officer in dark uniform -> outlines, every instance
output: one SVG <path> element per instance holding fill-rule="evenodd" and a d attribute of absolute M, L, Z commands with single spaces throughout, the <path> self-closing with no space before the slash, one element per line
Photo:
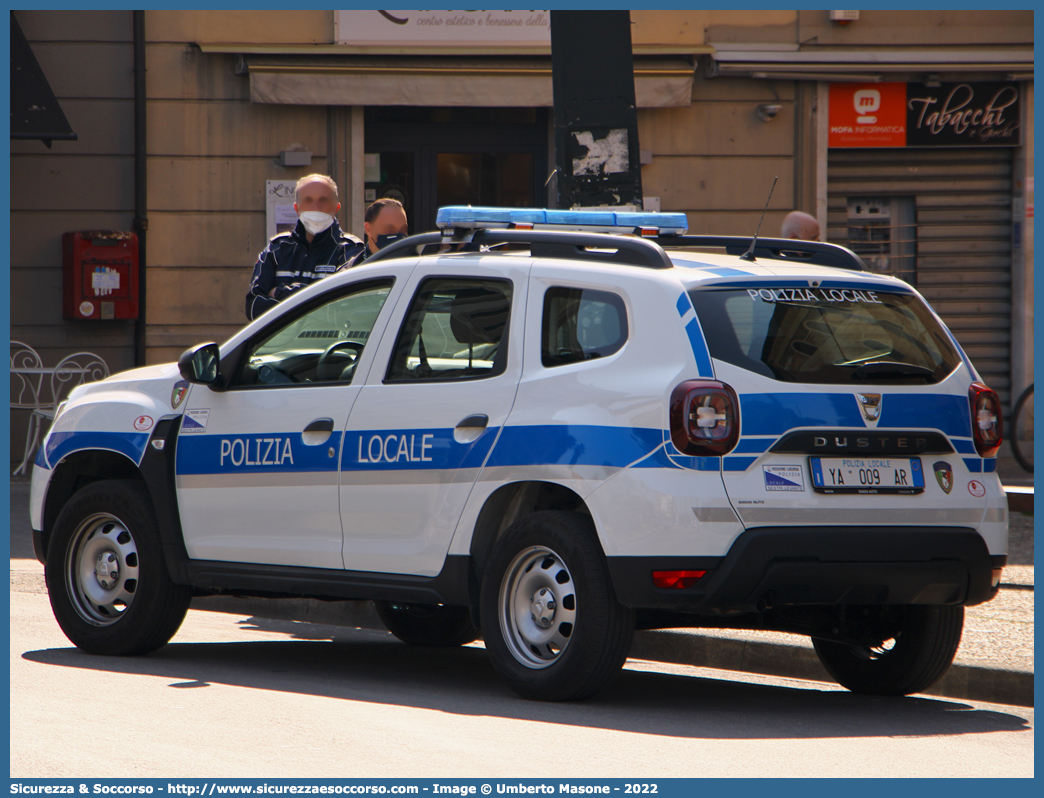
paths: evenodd
<path fill-rule="evenodd" d="M 404 207 L 398 200 L 391 198 L 382 198 L 373 202 L 365 212 L 364 221 L 366 248 L 356 259 L 353 265 L 359 265 L 369 257 L 390 244 L 408 236 L 408 224 Z"/>
<path fill-rule="evenodd" d="M 366 248 L 361 240 L 341 230 L 335 216 L 340 208 L 336 184 L 328 175 L 313 174 L 302 178 L 297 183 L 295 209 L 300 217 L 293 231 L 274 236 L 255 264 L 246 303 L 246 317 L 253 320 L 298 290 L 352 262 Z"/>

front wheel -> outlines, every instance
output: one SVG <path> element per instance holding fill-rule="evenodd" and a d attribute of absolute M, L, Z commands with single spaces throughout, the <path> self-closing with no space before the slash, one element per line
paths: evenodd
<path fill-rule="evenodd" d="M 382 601 L 374 601 L 375 609 L 382 622 L 395 637 L 407 644 L 426 647 L 453 647 L 462 646 L 477 639 L 480 633 L 472 621 L 470 610 L 466 607 L 435 604 L 416 604 Z"/>
<path fill-rule="evenodd" d="M 495 669 L 514 691 L 526 698 L 542 700 L 583 700 L 603 689 L 619 671 L 629 651 L 635 624 L 634 612 L 618 603 L 609 580 L 606 563 L 590 519 L 577 513 L 543 512 L 528 516 L 508 529 L 495 546 L 482 583 L 480 606 L 485 642 Z"/>
<path fill-rule="evenodd" d="M 835 680 L 851 691 L 862 694 L 899 696 L 922 692 L 939 680 L 951 665 L 959 645 L 963 628 L 964 608 L 960 605 L 912 605 L 884 608 L 885 622 L 891 627 L 891 637 L 874 646 L 862 646 L 813 638 L 813 644 L 820 661 Z"/>
<path fill-rule="evenodd" d="M 162 647 L 175 635 L 186 614 L 192 594 L 189 587 L 174 584 L 168 575 L 154 513 L 148 494 L 143 485 L 129 481 L 108 480 L 91 483 L 72 496 L 57 518 L 48 551 L 45 574 L 51 606 L 57 622 L 71 642 L 88 653 L 106 655 L 131 655 L 148 653 Z"/>

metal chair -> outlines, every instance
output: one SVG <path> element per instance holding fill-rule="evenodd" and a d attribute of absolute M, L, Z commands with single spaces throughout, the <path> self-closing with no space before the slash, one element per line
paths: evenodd
<path fill-rule="evenodd" d="M 40 357 L 32 348 L 19 342 L 12 342 L 12 409 L 30 409 L 30 414 L 23 460 L 15 471 L 15 475 L 26 473 L 45 432 L 54 418 L 57 407 L 76 386 L 108 377 L 110 372 L 106 363 L 100 356 L 89 352 L 79 352 L 66 356 L 53 368 L 43 367 Z"/>

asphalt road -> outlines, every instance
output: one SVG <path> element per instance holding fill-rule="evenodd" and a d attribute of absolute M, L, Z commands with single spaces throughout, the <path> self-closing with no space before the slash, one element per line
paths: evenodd
<path fill-rule="evenodd" d="M 435 651 L 406 647 L 386 633 L 193 610 L 171 644 L 147 658 L 100 658 L 83 654 L 68 643 L 53 620 L 46 595 L 25 583 L 11 592 L 11 776 L 108 778 L 319 777 L 818 777 L 1032 777 L 1034 740 L 1033 709 L 936 698 L 883 699 L 857 696 L 831 684 L 634 661 L 603 696 L 584 704 L 543 704 L 520 700 L 501 685 L 480 647 Z"/>

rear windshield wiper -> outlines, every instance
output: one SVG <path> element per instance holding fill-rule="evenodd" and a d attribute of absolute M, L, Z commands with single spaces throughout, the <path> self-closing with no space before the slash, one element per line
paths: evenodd
<path fill-rule="evenodd" d="M 930 381 L 935 378 L 935 371 L 921 366 L 905 363 L 886 361 L 874 361 L 862 365 L 855 369 L 849 377 L 854 380 L 868 380 L 878 378 L 922 378 Z"/>

